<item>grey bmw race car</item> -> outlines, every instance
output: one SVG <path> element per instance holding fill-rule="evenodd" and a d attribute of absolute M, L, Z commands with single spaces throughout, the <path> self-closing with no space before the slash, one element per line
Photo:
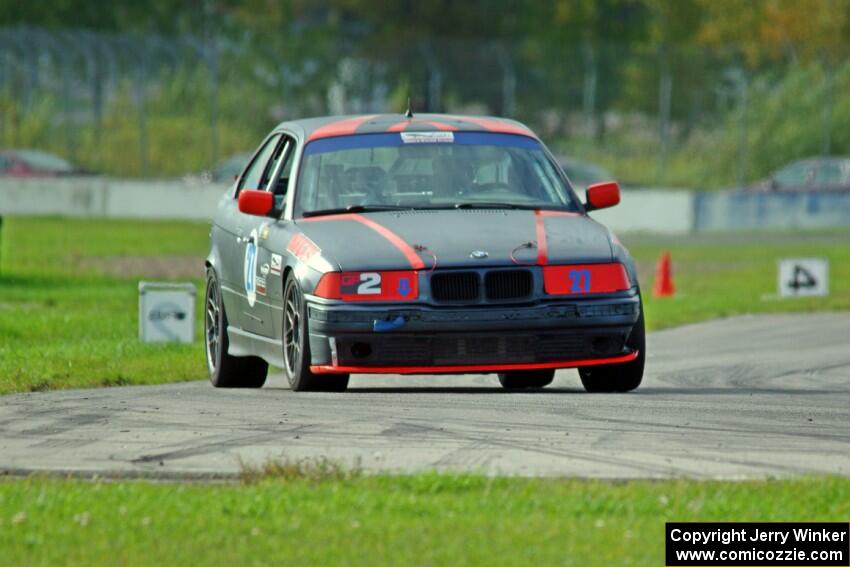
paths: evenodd
<path fill-rule="evenodd" d="M 635 264 L 615 236 L 586 213 L 619 203 L 619 187 L 613 182 L 590 185 L 583 204 L 543 143 L 525 125 L 506 119 L 428 114 L 314 118 L 279 124 L 261 144 L 231 190 L 221 198 L 212 228 L 205 301 L 206 356 L 212 384 L 217 387 L 261 387 L 271 364 L 282 368 L 293 390 L 344 390 L 352 373 L 434 374 L 439 373 L 496 373 L 505 388 L 545 387 L 552 381 L 556 368 L 577 368 L 587 391 L 630 391 L 641 383 L 645 359 L 644 320 Z"/>

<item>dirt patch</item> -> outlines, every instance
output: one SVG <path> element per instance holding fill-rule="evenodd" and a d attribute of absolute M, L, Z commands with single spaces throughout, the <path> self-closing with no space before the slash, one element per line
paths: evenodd
<path fill-rule="evenodd" d="M 101 274 L 121 278 L 173 279 L 184 278 L 204 278 L 204 258 L 197 256 L 141 256 L 75 257 L 71 261 L 82 270 L 91 270 Z"/>

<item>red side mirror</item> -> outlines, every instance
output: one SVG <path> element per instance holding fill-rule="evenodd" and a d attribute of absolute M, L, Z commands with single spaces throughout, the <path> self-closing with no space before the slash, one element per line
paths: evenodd
<path fill-rule="evenodd" d="M 243 213 L 258 216 L 266 216 L 272 211 L 274 204 L 274 199 L 272 194 L 266 191 L 252 190 L 243 190 L 239 192 L 238 205 L 239 211 Z"/>
<path fill-rule="evenodd" d="M 586 199 L 589 210 L 594 210 L 606 208 L 616 205 L 620 202 L 620 191 L 617 182 L 604 182 L 595 184 L 588 186 L 586 193 Z"/>

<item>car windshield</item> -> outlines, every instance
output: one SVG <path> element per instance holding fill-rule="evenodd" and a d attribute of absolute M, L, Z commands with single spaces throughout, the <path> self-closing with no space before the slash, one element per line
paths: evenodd
<path fill-rule="evenodd" d="M 395 208 L 442 208 L 461 207 L 552 208 L 576 212 L 580 210 L 577 198 L 554 166 L 539 141 L 519 135 L 471 132 L 442 132 L 367 134 L 320 139 L 311 142 L 305 147 L 297 191 L 296 214 L 342 209 Z"/>

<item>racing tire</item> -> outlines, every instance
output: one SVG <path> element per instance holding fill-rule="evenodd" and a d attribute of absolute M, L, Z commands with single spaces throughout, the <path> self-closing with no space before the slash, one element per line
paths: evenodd
<path fill-rule="evenodd" d="M 642 302 L 640 306 L 641 314 L 631 332 L 626 344 L 633 350 L 639 350 L 638 358 L 626 363 L 603 365 L 579 368 L 579 376 L 586 391 L 592 393 L 622 393 L 631 391 L 637 388 L 641 383 L 644 371 L 646 346 L 645 341 L 645 327 Z"/>
<path fill-rule="evenodd" d="M 284 373 L 292 391 L 315 391 L 340 392 L 345 391 L 348 385 L 349 374 L 324 374 L 318 375 L 311 372 L 310 367 L 311 357 L 308 325 L 304 295 L 296 278 L 290 272 L 284 286 L 283 337 Z"/>
<path fill-rule="evenodd" d="M 540 370 L 533 370 L 511 371 L 497 374 L 499 381 L 503 388 L 508 389 L 523 389 L 542 388 L 552 383 L 555 373 L 555 369 L 544 369 Z"/>
<path fill-rule="evenodd" d="M 229 341 L 227 332 L 228 322 L 222 298 L 221 289 L 214 271 L 211 268 L 207 270 L 204 309 L 204 328 L 205 350 L 210 381 L 215 388 L 259 388 L 264 385 L 268 372 L 268 363 L 255 356 L 241 357 L 232 356 L 228 353 Z"/>

